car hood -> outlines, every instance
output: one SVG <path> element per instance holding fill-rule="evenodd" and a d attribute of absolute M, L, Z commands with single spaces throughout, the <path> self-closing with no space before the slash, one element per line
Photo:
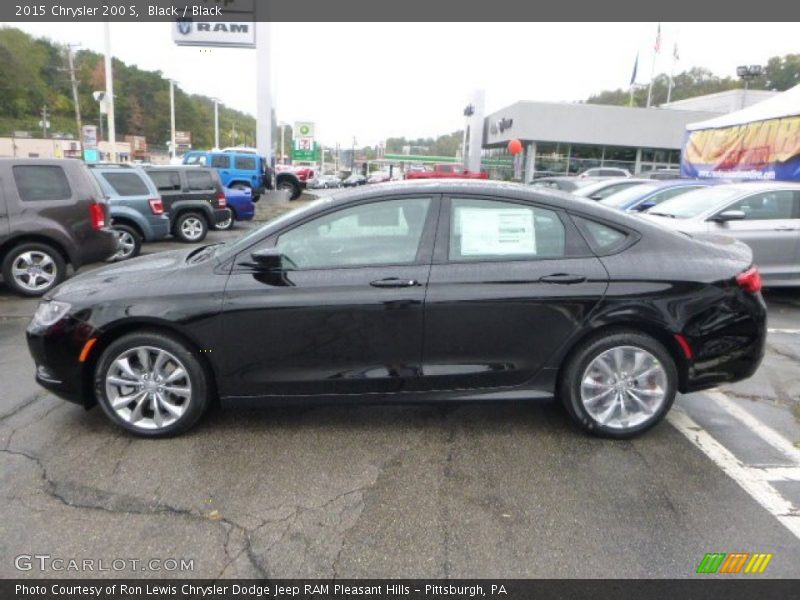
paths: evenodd
<path fill-rule="evenodd" d="M 119 294 L 121 289 L 159 279 L 163 279 L 176 270 L 185 267 L 187 256 L 197 249 L 191 248 L 157 253 L 110 265 L 79 274 L 60 285 L 47 295 L 44 299 L 71 300 L 95 299 L 108 293 Z"/>

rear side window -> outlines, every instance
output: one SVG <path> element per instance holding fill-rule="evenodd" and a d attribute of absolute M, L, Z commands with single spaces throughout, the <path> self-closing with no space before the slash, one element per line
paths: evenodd
<path fill-rule="evenodd" d="M 150 194 L 149 189 L 141 177 L 134 173 L 107 173 L 102 175 L 108 183 L 117 194 L 121 196 L 146 196 Z"/>
<path fill-rule="evenodd" d="M 564 226 L 556 212 L 543 208 L 501 201 L 453 198 L 452 202 L 449 253 L 449 260 L 464 261 L 497 260 L 506 258 L 529 259 L 561 257 L 565 256 L 566 234 Z"/>
<path fill-rule="evenodd" d="M 176 171 L 149 171 L 148 174 L 156 186 L 159 191 L 180 191 L 181 187 L 180 174 Z"/>
<path fill-rule="evenodd" d="M 747 197 L 724 210 L 739 210 L 745 213 L 745 220 L 779 220 L 796 218 L 797 211 L 796 207 L 798 203 L 793 191 L 785 190 L 777 190 L 757 194 Z"/>
<path fill-rule="evenodd" d="M 230 156 L 220 155 L 212 155 L 211 160 L 211 166 L 215 168 L 227 169 L 230 168 Z"/>
<path fill-rule="evenodd" d="M 38 201 L 70 199 L 73 195 L 69 183 L 62 167 L 58 166 L 26 166 L 13 166 L 13 174 L 20 197 L 24 201 Z"/>
<path fill-rule="evenodd" d="M 628 234 L 622 231 L 602 223 L 576 216 L 575 220 L 592 248 L 595 252 L 602 253 L 609 253 L 623 246 L 626 242 Z"/>
<path fill-rule="evenodd" d="M 187 180 L 189 189 L 194 191 L 201 190 L 207 190 L 215 188 L 212 176 L 208 171 L 187 171 Z"/>
<path fill-rule="evenodd" d="M 239 170 L 245 170 L 252 171 L 256 169 L 256 161 L 255 157 L 245 156 L 236 156 L 235 159 L 235 168 Z"/>

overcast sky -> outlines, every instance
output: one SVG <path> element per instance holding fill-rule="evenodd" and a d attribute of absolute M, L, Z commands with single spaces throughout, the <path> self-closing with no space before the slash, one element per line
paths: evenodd
<path fill-rule="evenodd" d="M 317 136 L 326 144 L 340 143 L 348 147 L 355 135 L 359 145 L 373 145 L 389 136 L 437 136 L 463 127 L 462 111 L 473 89 L 486 89 L 487 113 L 519 100 L 578 101 L 604 89 L 627 88 L 638 51 L 640 55 L 637 81 L 643 85 L 649 81 L 657 23 L 463 23 L 273 23 L 272 27 L 272 78 L 274 106 L 281 121 L 309 120 L 317 123 Z M 175 79 L 185 91 L 219 97 L 226 105 L 255 114 L 255 50 L 217 49 L 205 52 L 172 44 L 170 23 L 111 23 L 113 55 L 147 70 L 158 70 Z M 662 23 L 662 49 L 656 64 L 656 73 L 670 71 L 673 45 L 678 42 L 680 59 L 675 71 L 701 65 L 720 75 L 734 75 L 737 64 L 758 64 L 773 56 L 800 52 L 797 23 L 724 24 Z M 103 53 L 103 25 L 99 23 L 22 23 L 13 25 L 58 42 L 78 42 L 91 49 Z"/>

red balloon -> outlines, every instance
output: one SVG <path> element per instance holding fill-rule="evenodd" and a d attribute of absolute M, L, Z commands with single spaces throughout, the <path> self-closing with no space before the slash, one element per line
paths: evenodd
<path fill-rule="evenodd" d="M 513 139 L 508 142 L 508 150 L 510 154 L 515 155 L 522 152 L 523 147 L 522 142 L 518 139 Z"/>

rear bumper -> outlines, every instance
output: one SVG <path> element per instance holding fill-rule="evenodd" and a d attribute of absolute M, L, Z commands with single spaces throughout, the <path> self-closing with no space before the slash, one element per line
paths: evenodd
<path fill-rule="evenodd" d="M 72 262 L 75 269 L 87 264 L 104 261 L 117 251 L 118 238 L 110 227 L 107 227 L 94 232 L 80 243 L 79 247 L 72 257 Z"/>
<path fill-rule="evenodd" d="M 246 202 L 229 202 L 229 207 L 233 212 L 236 220 L 241 221 L 248 221 L 253 219 L 255 214 L 255 206 L 251 200 Z"/>
<path fill-rule="evenodd" d="M 213 221 L 214 225 L 224 222 L 231 218 L 232 214 L 230 209 L 226 208 L 220 209 L 213 209 L 212 213 Z"/>
<path fill-rule="evenodd" d="M 145 241 L 154 241 L 163 239 L 169 236 L 170 232 L 170 217 L 166 214 L 155 216 L 147 220 L 148 229 L 144 230 Z"/>

